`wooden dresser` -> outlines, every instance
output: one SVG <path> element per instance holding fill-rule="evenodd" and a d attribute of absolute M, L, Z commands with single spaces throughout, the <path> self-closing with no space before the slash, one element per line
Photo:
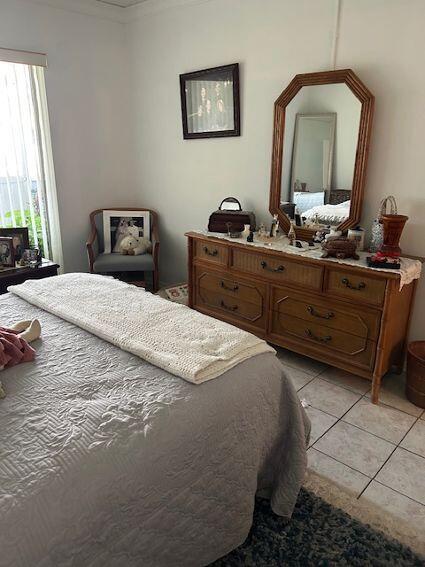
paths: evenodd
<path fill-rule="evenodd" d="M 200 233 L 188 232 L 189 279 L 189 306 L 201 312 L 226 321 L 253 333 L 272 343 L 337 367 L 372 381 L 372 401 L 377 404 L 382 376 L 394 366 L 397 372 L 402 372 L 405 350 L 405 344 L 414 295 L 416 280 L 399 291 L 399 275 L 391 272 L 375 271 L 364 267 L 347 265 L 329 260 L 321 260 L 253 246 L 240 241 L 235 242 L 205 236 Z"/>

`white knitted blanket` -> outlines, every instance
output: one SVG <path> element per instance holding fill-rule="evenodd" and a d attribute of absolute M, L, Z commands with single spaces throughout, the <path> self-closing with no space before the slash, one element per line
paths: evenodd
<path fill-rule="evenodd" d="M 111 278 L 92 274 L 72 273 L 39 280 L 29 280 L 22 284 L 8 287 L 8 291 L 41 308 L 84 329 L 101 338 L 187 381 L 198 384 L 217 377 L 244 360 L 265 352 L 276 352 L 266 342 L 236 327 L 199 313 L 185 306 L 170 302 L 143 290 Z"/>

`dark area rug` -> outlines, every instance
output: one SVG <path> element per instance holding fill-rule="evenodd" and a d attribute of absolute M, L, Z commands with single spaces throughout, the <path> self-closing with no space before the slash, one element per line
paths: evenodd
<path fill-rule="evenodd" d="M 210 565 L 216 567 L 265 566 L 269 567 L 302 566 L 316 566 L 321 567 L 340 566 L 378 567 L 382 566 L 403 567 L 412 566 L 425 567 L 425 561 L 409 548 L 351 517 L 341 510 L 334 507 L 309 491 L 302 488 L 291 521 L 287 523 L 272 512 L 269 501 L 257 498 L 252 529 L 246 541 L 239 547 L 224 557 Z"/>

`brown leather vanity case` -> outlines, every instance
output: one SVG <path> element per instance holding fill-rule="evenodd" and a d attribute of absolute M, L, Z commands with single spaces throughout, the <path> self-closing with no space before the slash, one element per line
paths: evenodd
<path fill-rule="evenodd" d="M 210 215 L 208 226 L 208 231 L 221 233 L 234 232 L 242 232 L 244 229 L 244 225 L 250 225 L 252 231 L 256 229 L 256 222 L 254 212 L 243 211 L 240 203 L 236 198 L 228 197 L 222 201 L 218 209 Z M 222 209 L 224 202 L 231 203 L 236 203 L 239 208 L 236 210 Z"/>

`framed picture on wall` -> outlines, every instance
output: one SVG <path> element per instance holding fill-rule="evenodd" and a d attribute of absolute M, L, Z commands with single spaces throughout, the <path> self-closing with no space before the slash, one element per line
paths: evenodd
<path fill-rule="evenodd" d="M 104 252 L 109 253 L 120 252 L 120 244 L 122 239 L 126 236 L 144 237 L 150 239 L 150 215 L 149 211 L 115 210 L 104 210 L 103 215 L 104 243 Z"/>
<path fill-rule="evenodd" d="M 183 131 L 184 139 L 236 136 L 240 135 L 239 69 L 239 68 L 238 63 L 189 73 L 180 75 L 180 85 Z"/>
<path fill-rule="evenodd" d="M 20 260 L 24 251 L 29 248 L 29 235 L 27 227 L 13 227 L 9 228 L 0 228 L 0 237 L 11 237 L 13 240 L 14 257 L 15 261 Z"/>

